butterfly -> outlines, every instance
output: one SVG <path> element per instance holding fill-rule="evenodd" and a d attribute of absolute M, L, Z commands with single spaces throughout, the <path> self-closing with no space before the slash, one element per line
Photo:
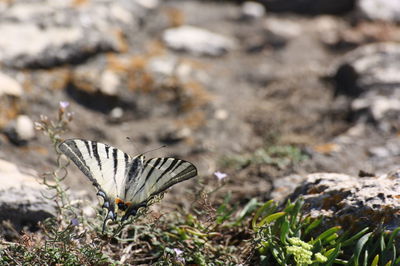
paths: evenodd
<path fill-rule="evenodd" d="M 194 177 L 197 175 L 197 169 L 192 163 L 182 160 L 174 158 L 154 158 L 147 160 L 143 154 L 133 157 L 114 147 L 94 141 L 79 139 L 68 139 L 59 144 L 59 150 L 69 158 L 91 181 L 98 191 L 97 195 L 104 199 L 104 203 L 102 207 L 107 209 L 107 213 L 103 225 L 103 233 L 108 220 L 116 220 L 118 212 L 122 215 L 121 221 L 125 221 L 130 215 L 135 216 L 139 208 L 147 206 L 150 200 L 170 187 L 175 184 Z"/>

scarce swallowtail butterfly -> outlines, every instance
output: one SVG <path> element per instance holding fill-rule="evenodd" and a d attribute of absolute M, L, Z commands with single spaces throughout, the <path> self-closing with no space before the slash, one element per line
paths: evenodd
<path fill-rule="evenodd" d="M 121 221 L 125 220 L 132 215 L 136 215 L 138 208 L 147 206 L 148 201 L 158 194 L 164 191 L 173 185 L 196 176 L 197 174 L 197 169 L 192 163 L 182 160 L 174 158 L 154 158 L 146 160 L 144 154 L 133 157 L 112 146 L 94 141 L 79 139 L 68 139 L 59 144 L 59 150 L 75 163 L 80 170 L 90 179 L 99 192 L 96 194 L 104 199 L 103 208 L 108 209 L 103 225 L 103 232 L 105 228 L 107 220 L 116 220 L 118 212 L 122 215 Z"/>

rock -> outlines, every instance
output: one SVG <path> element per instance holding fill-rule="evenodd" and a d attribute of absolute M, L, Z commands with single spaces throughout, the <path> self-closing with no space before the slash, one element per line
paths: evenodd
<path fill-rule="evenodd" d="M 337 84 L 337 90 L 336 94 L 343 94 L 352 96 L 356 96 L 367 90 L 382 87 L 392 87 L 400 85 L 400 77 L 399 73 L 400 67 L 399 61 L 400 57 L 400 45 L 393 43 L 380 43 L 374 44 L 366 45 L 352 51 L 345 55 L 337 70 L 335 77 L 335 80 Z"/>
<path fill-rule="evenodd" d="M 120 107 L 116 107 L 114 108 L 110 111 L 109 116 L 111 122 L 119 122 L 122 118 L 124 114 L 124 110 Z"/>
<path fill-rule="evenodd" d="M 337 85 L 335 95 L 342 94 L 350 96 L 351 101 L 350 105 L 355 117 L 360 121 L 372 121 L 377 124 L 380 129 L 384 131 L 400 130 L 399 121 L 400 107 L 400 45 L 391 43 L 382 43 L 380 44 L 373 44 L 364 46 L 353 51 L 346 55 L 336 73 L 335 78 Z"/>
<path fill-rule="evenodd" d="M 89 1 L 77 7 L 72 3 L 63 3 L 63 1 L 52 1 L 41 0 L 28 3 L 19 1 L 0 11 L 0 30 L 7 38 L 0 38 L 0 62 L 7 66 L 19 68 L 48 68 L 65 64 L 73 64 L 81 62 L 98 53 L 112 51 L 120 51 L 126 47 L 120 33 L 132 35 L 138 30 L 142 19 L 146 17 L 147 9 L 134 1 L 117 0 L 113 1 Z"/>
<path fill-rule="evenodd" d="M 160 3 L 160 1 L 158 0 L 135 0 L 136 2 L 137 3 L 143 7 L 147 9 L 154 9 L 158 7 Z"/>
<path fill-rule="evenodd" d="M 22 87 L 16 80 L 5 74 L 0 72 L 0 97 L 3 95 L 7 95 L 16 97 L 20 97 L 21 96 L 23 92 L 23 88 Z"/>
<path fill-rule="evenodd" d="M 375 227 L 383 221 L 382 227 L 392 230 L 398 226 L 397 222 L 400 217 L 400 203 L 398 199 L 400 188 L 400 171 L 387 174 L 377 177 L 365 177 L 361 178 L 342 174 L 330 173 L 318 173 L 308 175 L 305 182 L 297 188 L 295 192 L 289 196 L 292 201 L 299 197 L 303 197 L 305 201 L 304 215 L 310 215 L 313 217 L 326 216 L 325 223 L 341 224 L 345 229 L 358 224 L 359 228 L 367 226 Z"/>
<path fill-rule="evenodd" d="M 397 0 L 384 0 L 386 1 L 378 0 L 358 0 L 356 9 L 366 18 L 374 20 L 379 20 L 396 22 L 400 22 L 400 2 Z"/>
<path fill-rule="evenodd" d="M 157 57 L 150 59 L 147 65 L 146 69 L 151 73 L 155 80 L 156 84 L 162 84 L 166 81 L 165 80 L 170 78 L 176 75 L 178 64 L 179 66 L 179 61 L 177 58 L 170 56 L 164 56 L 162 57 Z"/>
<path fill-rule="evenodd" d="M 15 126 L 16 133 L 20 141 L 27 141 L 32 139 L 35 137 L 35 133 L 34 124 L 30 118 L 26 115 L 19 115 L 16 120 L 16 128 Z"/>
<path fill-rule="evenodd" d="M 299 175 L 290 175 L 283 177 L 277 178 L 273 180 L 273 190 L 271 193 L 271 198 L 279 202 L 283 202 L 285 198 L 286 198 L 295 191 L 295 190 L 306 178 L 305 176 Z"/>
<path fill-rule="evenodd" d="M 263 26 L 263 31 L 257 34 L 244 38 L 242 42 L 248 52 L 253 53 L 255 52 L 258 53 L 264 50 L 264 49 L 269 50 L 272 48 L 276 50 L 284 48 L 289 41 L 301 35 L 302 31 L 301 27 L 291 19 L 271 17 L 267 17 Z M 254 75 L 254 73 L 250 75 Z"/>
<path fill-rule="evenodd" d="M 7 136 L 11 142 L 17 145 L 25 145 L 27 142 L 35 137 L 35 132 L 34 125 L 32 121 L 28 116 L 24 115 L 19 115 L 16 119 L 16 120 L 11 122 L 10 125 L 7 126 L 4 131 Z"/>
<path fill-rule="evenodd" d="M 241 7 L 241 13 L 242 18 L 247 19 L 257 19 L 263 17 L 265 14 L 265 9 L 263 5 L 257 2 L 251 1 L 246 1 L 245 3 L 244 1 Z"/>
<path fill-rule="evenodd" d="M 45 68 L 67 63 L 72 63 L 77 60 L 82 60 L 91 54 L 100 50 L 105 51 L 109 51 L 116 50 L 114 45 L 105 38 L 101 39 L 101 36 L 94 32 L 90 33 L 85 32 L 83 29 L 75 27 L 54 27 L 46 29 L 42 29 L 35 25 L 25 24 L 1 24 L 0 31 L 7 35 L 7 38 L 0 38 L 0 61 L 7 66 L 20 68 L 31 67 L 45 67 Z M 26 41 L 21 42 L 22 39 Z"/>
<path fill-rule="evenodd" d="M 348 12 L 353 10 L 355 4 L 355 0 L 338 0 L 334 1 L 328 0 L 263 0 L 262 2 L 265 4 L 267 11 L 276 12 L 292 12 L 306 14 L 336 14 Z"/>
<path fill-rule="evenodd" d="M 43 197 L 45 195 L 49 196 L 49 192 L 44 185 L 40 184 L 36 178 L 37 174 L 32 170 L 25 169 L 23 173 L 17 166 L 11 163 L 0 159 L 0 187 L 0 221 L 10 221 L 18 231 L 27 226 L 33 230 L 36 226 L 37 222 L 42 221 L 47 218 L 55 215 L 55 206 L 54 202 Z"/>
<path fill-rule="evenodd" d="M 370 91 L 363 94 L 358 98 L 352 101 L 351 106 L 352 110 L 360 116 L 360 114 L 369 118 L 372 118 L 374 122 L 377 122 L 384 131 L 390 131 L 391 126 L 386 123 L 392 120 L 389 124 L 399 125 L 400 119 L 398 119 L 398 115 L 400 115 L 400 87 L 392 90 L 383 95 L 381 91 Z"/>
<path fill-rule="evenodd" d="M 217 109 L 216 111 L 215 109 L 214 117 L 215 119 L 220 120 L 222 121 L 227 119 L 229 116 L 229 112 L 227 110 L 223 109 Z"/>
<path fill-rule="evenodd" d="M 278 36 L 285 39 L 291 39 L 296 37 L 302 34 L 302 30 L 300 26 L 294 21 L 288 19 L 276 18 L 268 18 L 265 22 L 265 27 L 268 33 L 277 35 Z"/>
<path fill-rule="evenodd" d="M 390 157 L 394 158 L 398 156 L 400 156 L 400 144 L 397 138 L 393 138 L 395 139 L 390 139 L 386 140 L 384 144 L 381 146 L 377 146 L 369 148 L 368 150 L 370 154 L 371 155 L 375 157 L 385 158 Z"/>
<path fill-rule="evenodd" d="M 166 30 L 163 35 L 163 40 L 169 48 L 180 51 L 185 51 L 195 55 L 220 56 L 224 54 L 235 47 L 235 42 L 231 39 L 226 37 L 219 34 L 214 33 L 204 29 L 192 26 L 185 25 L 177 28 L 171 28 Z"/>
<path fill-rule="evenodd" d="M 167 83 L 171 81 L 171 79 L 177 78 L 181 82 L 193 82 L 209 83 L 209 76 L 205 72 L 195 68 L 191 64 L 179 59 L 178 57 L 170 56 L 165 56 L 155 57 L 150 59 L 145 69 L 150 73 L 154 80 L 156 87 L 165 86 L 167 81 Z"/>
<path fill-rule="evenodd" d="M 68 95 L 80 104 L 94 110 L 99 111 L 105 114 L 109 114 L 114 108 L 119 107 L 126 111 L 135 112 L 135 106 L 138 99 L 137 94 L 132 93 L 133 86 L 137 86 L 136 82 L 142 77 L 140 72 L 137 79 L 132 73 L 136 74 L 132 68 L 132 54 L 124 54 L 122 55 L 113 57 L 112 62 L 107 61 L 104 57 L 100 57 L 89 60 L 84 64 L 75 67 L 71 72 L 69 84 L 67 91 Z M 112 116 L 108 117 L 113 120 Z"/>
<path fill-rule="evenodd" d="M 326 15 L 324 16 L 320 16 L 316 21 L 315 25 L 318 33 L 320 37 L 321 42 L 328 46 L 333 47 L 339 43 L 340 41 L 340 35 L 339 30 L 341 25 L 341 21 L 331 16 Z"/>
<path fill-rule="evenodd" d="M 106 95 L 113 96 L 117 95 L 119 86 L 120 86 L 121 82 L 119 76 L 114 72 L 110 70 L 107 70 L 103 72 L 101 76 L 100 89 L 101 92 Z"/>

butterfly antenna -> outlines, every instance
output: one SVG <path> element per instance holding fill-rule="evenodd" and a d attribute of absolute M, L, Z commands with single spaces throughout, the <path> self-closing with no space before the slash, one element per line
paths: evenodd
<path fill-rule="evenodd" d="M 148 153 L 153 152 L 160 149 L 167 147 L 167 145 L 163 145 L 154 149 L 149 150 L 141 154 L 143 155 Z"/>
<path fill-rule="evenodd" d="M 157 150 L 167 147 L 167 145 L 163 145 L 159 147 L 157 147 L 157 148 L 146 151 L 143 153 L 141 154 L 143 155 Z M 138 150 L 137 146 L 135 146 L 133 139 L 129 137 L 126 137 L 127 140 L 132 143 L 135 149 Z"/>
<path fill-rule="evenodd" d="M 127 136 L 126 138 L 128 142 L 129 142 L 133 145 L 134 149 L 136 152 L 140 150 L 138 148 L 135 144 L 135 141 L 130 137 Z"/>

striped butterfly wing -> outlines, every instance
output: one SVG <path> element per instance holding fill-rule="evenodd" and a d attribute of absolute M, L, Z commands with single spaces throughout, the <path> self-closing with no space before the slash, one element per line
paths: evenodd
<path fill-rule="evenodd" d="M 93 141 L 78 139 L 70 139 L 63 142 L 59 145 L 60 151 L 64 153 L 67 157 L 73 161 L 77 166 L 93 183 L 99 191 L 99 195 L 103 197 L 107 201 L 111 201 L 112 206 L 115 198 L 120 196 L 119 193 L 125 189 L 125 178 L 130 164 L 136 158 L 132 158 L 127 154 L 118 149 L 111 146 Z M 101 194 L 101 192 L 105 193 L 106 195 Z"/>
<path fill-rule="evenodd" d="M 130 201 L 134 204 L 139 204 L 147 202 L 151 198 L 167 189 L 173 185 L 196 176 L 197 174 L 197 170 L 195 166 L 189 162 L 174 158 L 154 158 L 145 162 L 141 173 L 137 178 L 127 183 L 126 188 L 127 190 L 125 194 L 126 201 Z"/>

